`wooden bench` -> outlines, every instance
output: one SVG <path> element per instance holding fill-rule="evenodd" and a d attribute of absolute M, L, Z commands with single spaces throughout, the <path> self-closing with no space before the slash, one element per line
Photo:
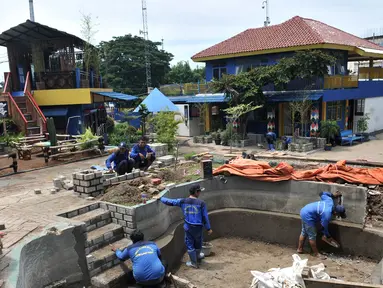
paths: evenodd
<path fill-rule="evenodd" d="M 354 135 L 352 130 L 344 130 L 342 131 L 341 132 L 341 145 L 346 144 L 352 145 L 354 141 L 360 141 L 362 142 L 364 138 L 363 136 L 358 136 Z"/>

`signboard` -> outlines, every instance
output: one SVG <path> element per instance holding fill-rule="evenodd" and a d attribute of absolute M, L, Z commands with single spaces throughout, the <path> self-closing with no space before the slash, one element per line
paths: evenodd
<path fill-rule="evenodd" d="M 8 107 L 7 102 L 0 102 L 0 118 L 4 118 L 8 117 Z"/>

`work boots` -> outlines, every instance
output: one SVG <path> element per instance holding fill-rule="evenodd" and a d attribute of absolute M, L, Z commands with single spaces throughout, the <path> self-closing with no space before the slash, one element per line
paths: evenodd
<path fill-rule="evenodd" d="M 189 254 L 190 261 L 186 262 L 186 266 L 198 269 L 198 264 L 197 251 L 196 250 L 189 252 L 188 250 L 188 256 Z"/>
<path fill-rule="evenodd" d="M 196 250 L 197 258 L 197 263 L 201 263 L 203 261 L 201 260 L 205 258 L 204 252 L 203 254 L 200 249 L 198 249 Z"/>

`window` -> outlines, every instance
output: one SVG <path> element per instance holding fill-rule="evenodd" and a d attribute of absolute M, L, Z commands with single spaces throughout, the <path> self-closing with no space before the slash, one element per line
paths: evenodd
<path fill-rule="evenodd" d="M 343 105 L 342 101 L 337 101 L 333 102 L 328 102 L 327 105 L 327 111 L 328 115 L 327 116 L 327 120 L 338 121 L 342 120 L 342 115 Z"/>
<path fill-rule="evenodd" d="M 365 103 L 365 99 L 359 99 L 355 101 L 356 105 L 355 115 L 362 116 L 364 115 Z"/>
<path fill-rule="evenodd" d="M 223 74 L 227 74 L 227 69 L 224 67 L 216 67 L 218 68 L 213 68 L 213 78 L 215 79 L 219 79 L 217 80 L 221 79 L 221 78 Z"/>

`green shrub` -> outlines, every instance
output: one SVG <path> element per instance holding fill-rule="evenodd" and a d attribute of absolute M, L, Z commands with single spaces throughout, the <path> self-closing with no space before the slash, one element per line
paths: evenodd
<path fill-rule="evenodd" d="M 184 154 L 184 159 L 187 160 L 192 160 L 193 158 L 196 154 L 195 152 L 190 152 L 192 153 L 188 153 Z"/>
<path fill-rule="evenodd" d="M 175 120 L 175 112 L 159 112 L 150 119 L 150 123 L 154 126 L 154 130 L 157 135 L 158 142 L 167 144 L 170 152 L 173 149 L 176 142 L 176 137 L 178 128 L 178 124 L 183 122 L 180 120 Z"/>
<path fill-rule="evenodd" d="M 114 129 L 115 123 L 114 124 L 114 119 L 108 116 L 106 122 L 105 126 L 106 128 L 106 132 L 108 133 L 112 133 Z"/>
<path fill-rule="evenodd" d="M 81 148 L 82 149 L 84 150 L 92 148 L 94 146 L 96 142 L 89 142 L 89 141 L 98 139 L 98 136 L 95 136 L 92 132 L 90 128 L 87 128 L 84 134 L 82 134 L 80 139 L 79 142 L 82 143 Z"/>
<path fill-rule="evenodd" d="M 5 143 L 7 147 L 12 146 L 12 142 L 19 142 L 19 138 L 23 137 L 25 136 L 21 133 L 7 133 L 7 135 L 0 136 L 0 143 Z"/>
<path fill-rule="evenodd" d="M 111 145 L 113 145 L 117 146 L 122 142 L 126 142 L 129 144 L 136 143 L 138 140 L 140 136 L 138 133 L 136 128 L 132 126 L 125 122 L 124 123 L 120 123 L 115 125 L 112 133 L 109 134 L 109 141 Z"/>

